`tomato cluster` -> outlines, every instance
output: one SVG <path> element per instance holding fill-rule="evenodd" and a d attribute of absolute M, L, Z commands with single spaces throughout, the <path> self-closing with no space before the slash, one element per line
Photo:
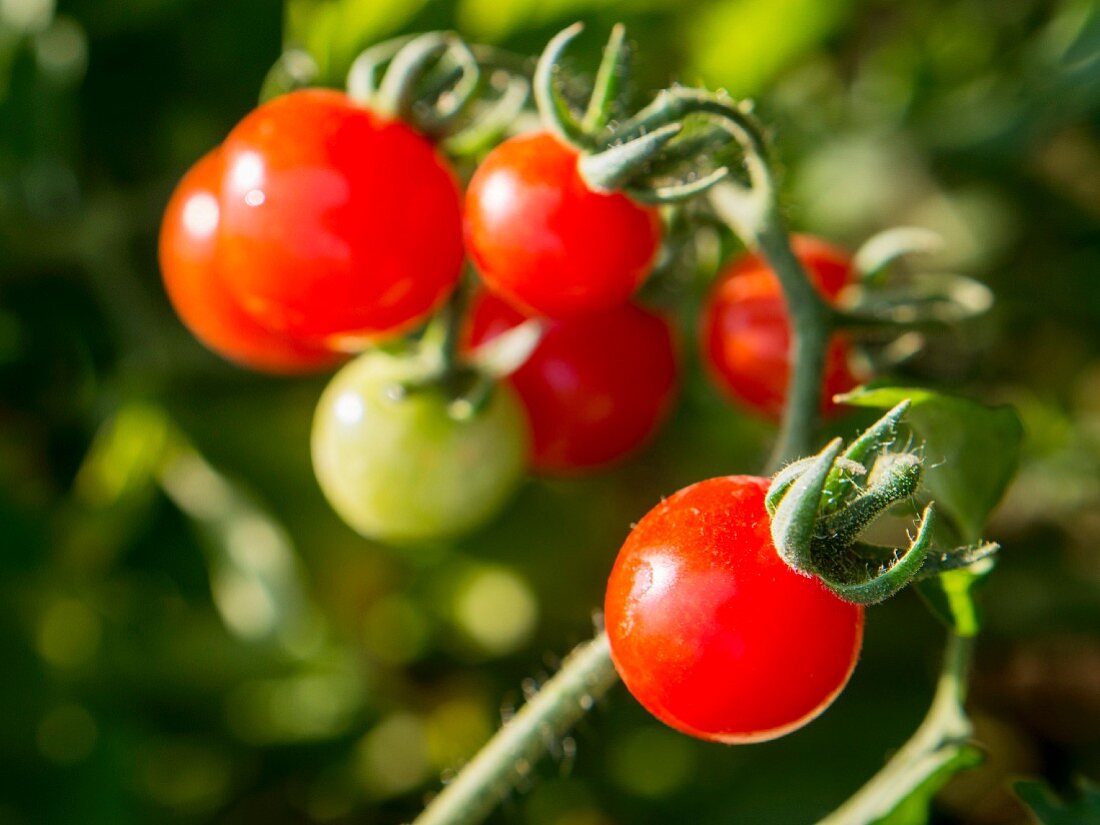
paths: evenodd
<path fill-rule="evenodd" d="M 633 453 L 653 437 L 674 403 L 680 379 L 676 338 L 669 320 L 633 297 L 657 260 L 665 231 L 657 209 L 585 182 L 578 151 L 546 131 L 510 137 L 483 158 L 463 196 L 455 173 L 434 145 L 413 127 L 329 90 L 304 90 L 277 98 L 253 111 L 181 180 L 164 216 L 159 252 L 167 293 L 184 323 L 210 348 L 245 366 L 281 373 L 325 369 L 358 352 L 323 391 L 314 419 L 312 450 L 317 481 L 338 515 L 363 535 L 397 545 L 449 538 L 482 526 L 506 504 L 526 470 L 567 475 L 606 466 Z M 632 532 L 612 572 L 605 605 L 613 659 L 630 690 L 661 720 L 694 735 L 726 743 L 775 737 L 810 720 L 837 695 L 854 667 L 862 636 L 862 609 L 841 601 L 815 580 L 792 572 L 777 555 L 769 537 L 764 478 L 728 477 L 695 484 L 658 505 Z M 790 331 L 779 283 L 762 260 L 749 254 L 724 270 L 704 311 L 703 349 L 712 373 L 733 396 L 773 417 L 782 410 L 789 373 Z M 811 238 L 797 238 L 794 247 L 823 295 L 831 299 L 851 280 L 852 264 L 845 254 Z M 542 335 L 509 375 L 488 374 L 478 353 L 534 318 Z M 846 341 L 837 338 L 829 354 L 826 397 L 854 385 Z M 436 313 L 458 287 L 467 256 L 483 282 L 461 317 L 459 293 L 447 313 Z M 444 336 L 416 332 L 432 317 L 448 319 Z M 382 350 L 374 344 L 397 336 L 404 346 Z"/>
<path fill-rule="evenodd" d="M 432 143 L 408 124 L 389 118 L 337 91 L 313 89 L 286 94 L 256 108 L 231 131 L 223 144 L 197 163 L 178 185 L 162 222 L 160 257 L 166 290 L 181 319 L 204 344 L 231 360 L 262 371 L 285 373 L 330 369 L 353 352 L 368 351 L 338 374 L 318 407 L 314 431 L 314 464 L 322 488 L 341 517 L 365 535 L 396 543 L 452 535 L 484 523 L 517 484 L 517 454 L 539 473 L 575 473 L 603 467 L 633 453 L 651 438 L 672 406 L 680 376 L 673 333 L 666 318 L 631 301 L 658 254 L 663 230 L 659 212 L 620 193 L 595 191 L 580 176 L 578 151 L 541 132 L 507 139 L 481 162 L 463 198 L 455 174 Z M 371 350 L 377 342 L 414 333 L 457 288 L 467 251 L 486 288 L 464 321 L 466 340 L 459 359 L 530 317 L 543 318 L 545 334 L 528 358 L 472 417 L 455 416 L 450 380 L 456 367 L 436 352 L 387 357 Z"/>

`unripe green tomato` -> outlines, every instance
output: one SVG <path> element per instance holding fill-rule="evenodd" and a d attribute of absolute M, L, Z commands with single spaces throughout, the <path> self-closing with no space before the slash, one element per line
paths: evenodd
<path fill-rule="evenodd" d="M 456 536 L 479 527 L 500 512 L 524 476 L 529 437 L 522 411 L 510 387 L 498 384 L 486 405 L 466 420 L 457 420 L 448 413 L 448 397 L 435 385 L 402 394 L 401 386 L 431 376 L 432 364 L 420 358 L 371 352 L 357 358 L 339 371 L 321 396 L 312 427 L 313 468 L 324 494 L 340 517 L 363 536 L 393 544 L 405 544 Z"/>

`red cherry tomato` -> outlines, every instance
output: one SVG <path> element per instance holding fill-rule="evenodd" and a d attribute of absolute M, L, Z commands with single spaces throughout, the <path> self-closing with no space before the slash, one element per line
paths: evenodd
<path fill-rule="evenodd" d="M 819 715 L 843 689 L 857 661 L 862 639 L 863 608 L 840 600 L 815 579 L 793 572 L 776 554 L 763 501 L 770 481 L 742 475 L 707 480 L 683 489 L 650 511 L 630 534 L 615 563 L 606 593 L 605 614 L 613 661 L 625 684 L 638 701 L 662 721 L 690 735 L 727 744 L 762 741 L 789 733 Z"/>
<path fill-rule="evenodd" d="M 678 365 L 671 327 L 665 318 L 632 303 L 613 309 L 576 318 L 549 322 L 548 328 L 530 358 L 509 378 L 527 412 L 533 438 L 532 467 L 545 473 L 566 473 L 598 467 L 625 457 L 645 444 L 654 434 L 672 406 L 678 383 Z M 473 346 L 485 342 L 524 321 L 524 316 L 493 295 L 481 293 L 471 310 L 469 336 Z"/>
<path fill-rule="evenodd" d="M 772 418 L 779 418 L 783 411 L 790 372 L 790 326 L 782 290 L 777 278 L 762 258 L 754 254 L 748 254 L 733 262 L 719 278 L 705 307 L 701 324 L 704 359 L 717 383 L 734 398 Z M 817 287 L 826 298 L 833 299 L 853 278 L 852 262 L 846 253 L 812 237 L 795 236 L 792 247 Z M 828 348 L 823 391 L 823 410 L 830 413 L 837 408 L 831 399 L 834 395 L 848 391 L 861 383 L 850 363 L 851 346 L 843 335 L 834 335 Z"/>
<path fill-rule="evenodd" d="M 354 348 L 373 337 L 389 335 L 415 325 L 441 303 L 457 283 L 463 260 L 460 193 L 451 170 L 426 139 L 403 123 L 391 121 L 353 103 L 345 94 L 329 90 L 303 90 L 279 97 L 259 107 L 238 124 L 224 143 L 223 222 L 219 246 L 229 284 L 244 308 L 265 326 L 305 339 Z"/>
<path fill-rule="evenodd" d="M 541 132 L 513 137 L 492 150 L 472 177 L 466 196 L 466 237 L 470 255 L 489 288 L 525 312 L 553 317 L 571 317 L 624 304 L 647 276 L 659 250 L 663 230 L 658 210 L 636 203 L 622 193 L 599 193 L 589 188 L 578 171 L 578 152 Z"/>
<path fill-rule="evenodd" d="M 340 355 L 318 347 L 297 342 L 266 329 L 243 311 L 225 286 L 216 247 L 220 218 L 219 193 L 222 169 L 220 150 L 215 150 L 204 157 L 190 169 L 178 185 L 167 207 L 161 226 L 159 248 L 160 264 L 167 293 L 180 318 L 198 339 L 215 352 L 244 366 L 275 373 L 293 373 L 324 369 L 342 360 Z"/>

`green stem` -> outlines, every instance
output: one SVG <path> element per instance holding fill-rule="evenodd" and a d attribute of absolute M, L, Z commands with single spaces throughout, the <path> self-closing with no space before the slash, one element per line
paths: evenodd
<path fill-rule="evenodd" d="M 813 285 L 791 247 L 788 234 L 776 202 L 774 183 L 770 175 L 757 173 L 751 191 L 731 182 L 718 183 L 709 193 L 712 206 L 748 247 L 758 250 L 776 274 L 783 290 L 791 322 L 791 369 L 787 400 L 778 438 L 769 465 L 771 472 L 792 460 L 812 453 L 820 421 L 821 396 L 829 337 L 833 324 L 833 311 Z M 761 160 L 758 168 L 766 171 L 767 165 Z"/>
<path fill-rule="evenodd" d="M 880 771 L 838 809 L 821 821 L 817 825 L 868 825 L 887 815 L 923 784 L 951 762 L 962 756 L 973 731 L 963 708 L 966 694 L 966 676 L 973 648 L 973 639 L 952 634 L 948 639 L 944 660 L 932 704 L 923 722 L 910 739 Z"/>
<path fill-rule="evenodd" d="M 471 825 L 482 821 L 532 767 L 552 742 L 575 724 L 618 680 L 612 663 L 607 635 L 601 632 L 591 641 L 575 649 L 555 676 L 545 684 L 536 696 L 524 706 L 462 770 L 426 808 L 412 825 Z"/>

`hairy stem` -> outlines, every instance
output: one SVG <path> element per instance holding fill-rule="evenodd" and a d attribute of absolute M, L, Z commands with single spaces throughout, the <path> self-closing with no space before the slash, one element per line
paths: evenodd
<path fill-rule="evenodd" d="M 791 369 L 787 399 L 778 437 L 768 469 L 774 471 L 787 462 L 814 452 L 814 441 L 820 421 L 821 395 L 829 336 L 833 323 L 833 311 L 813 285 L 791 247 L 788 234 L 776 202 L 774 184 L 770 176 L 756 175 L 751 191 L 732 183 L 719 183 L 710 192 L 710 201 L 715 210 L 747 246 L 760 252 L 778 277 L 788 308 L 792 329 L 791 352 Z"/>
<path fill-rule="evenodd" d="M 602 632 L 592 640 L 576 648 L 565 661 L 561 669 L 493 738 L 462 770 L 427 807 L 412 825 L 470 825 L 482 821 L 532 767 L 556 738 L 573 726 L 617 681 L 617 674 L 612 664 L 607 634 Z"/>

